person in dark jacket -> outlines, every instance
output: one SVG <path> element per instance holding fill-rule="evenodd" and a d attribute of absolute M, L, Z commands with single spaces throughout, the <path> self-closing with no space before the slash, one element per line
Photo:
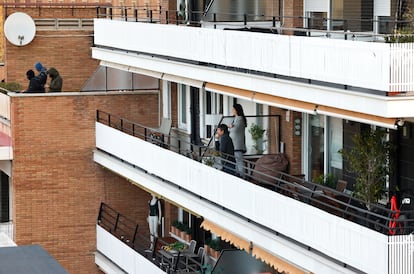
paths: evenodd
<path fill-rule="evenodd" d="M 38 71 L 38 75 L 36 77 L 39 79 L 41 87 L 41 92 L 45 92 L 45 86 L 47 79 L 47 69 L 39 62 L 38 61 L 35 65 L 35 69 Z"/>
<path fill-rule="evenodd" d="M 51 79 L 49 85 L 44 86 L 47 88 L 48 88 L 48 92 L 61 92 L 62 90 L 62 86 L 63 82 L 62 78 L 57 70 L 53 67 L 52 67 L 47 70 L 47 73 Z"/>
<path fill-rule="evenodd" d="M 235 168 L 234 147 L 233 142 L 229 134 L 228 126 L 225 124 L 220 124 L 217 129 L 215 137 L 215 146 L 216 150 L 220 151 L 222 160 L 223 170 L 225 172 L 230 174 L 234 174 L 235 172 Z"/>
<path fill-rule="evenodd" d="M 29 81 L 29 85 L 27 89 L 22 92 L 29 93 L 39 93 L 43 92 L 41 86 L 40 81 L 35 75 L 34 71 L 32 70 L 28 70 L 26 73 L 27 78 Z"/>

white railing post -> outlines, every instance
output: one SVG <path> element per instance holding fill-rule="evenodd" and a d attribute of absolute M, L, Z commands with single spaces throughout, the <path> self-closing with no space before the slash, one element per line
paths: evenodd
<path fill-rule="evenodd" d="M 414 233 L 409 235 L 403 235 L 389 236 L 389 258 L 388 262 L 389 270 L 389 274 L 397 274 L 414 273 Z"/>
<path fill-rule="evenodd" d="M 414 43 L 391 43 L 390 46 L 390 83 L 389 92 L 397 92 L 395 93 L 414 91 Z"/>

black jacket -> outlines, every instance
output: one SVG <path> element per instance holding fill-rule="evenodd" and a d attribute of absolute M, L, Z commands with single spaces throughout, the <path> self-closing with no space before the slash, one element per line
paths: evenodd
<path fill-rule="evenodd" d="M 29 85 L 27 89 L 24 91 L 27 93 L 39 93 L 44 92 L 44 88 L 42 89 L 41 83 L 38 77 L 36 76 L 29 78 Z"/>
<path fill-rule="evenodd" d="M 231 138 L 228 133 L 223 135 L 222 135 L 219 140 L 215 142 L 215 146 L 216 150 L 220 151 L 221 155 L 221 158 L 224 159 L 223 163 L 223 168 L 226 172 L 230 173 L 234 172 L 234 167 L 235 169 L 234 162 L 235 164 L 234 151 L 234 147 L 233 142 Z"/>

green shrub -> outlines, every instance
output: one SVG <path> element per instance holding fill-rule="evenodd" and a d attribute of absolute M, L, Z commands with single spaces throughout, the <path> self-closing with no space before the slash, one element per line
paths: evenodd
<path fill-rule="evenodd" d="M 321 185 L 335 189 L 338 179 L 335 175 L 331 174 L 327 174 L 325 175 L 321 175 L 313 179 L 313 182 Z"/>
<path fill-rule="evenodd" d="M 0 92 L 4 93 L 6 94 L 8 90 L 9 91 L 18 91 L 22 90 L 22 86 L 18 83 L 14 82 L 5 83 L 7 82 L 0 82 Z M 5 91 L 6 89 L 7 91 Z"/>
<path fill-rule="evenodd" d="M 414 35 L 410 34 L 397 34 L 399 35 L 387 36 L 385 39 L 386 43 L 413 43 L 414 41 Z"/>

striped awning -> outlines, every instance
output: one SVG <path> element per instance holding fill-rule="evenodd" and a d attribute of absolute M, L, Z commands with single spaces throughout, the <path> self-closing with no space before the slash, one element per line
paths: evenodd
<path fill-rule="evenodd" d="M 365 113 L 347 110 L 303 101 L 281 97 L 254 91 L 225 86 L 213 83 L 206 83 L 205 88 L 206 90 L 251 101 L 261 104 L 263 104 L 305 113 L 314 114 L 320 114 L 363 123 L 370 124 L 392 129 L 396 129 L 397 127 L 396 123 L 398 119 L 394 118 L 381 117 Z"/>
<path fill-rule="evenodd" d="M 246 240 L 245 240 L 231 232 L 207 220 L 204 220 L 201 225 L 202 228 L 215 234 L 221 237 L 221 239 L 225 241 L 230 243 L 236 247 L 247 252 L 249 252 L 250 247 L 250 243 Z"/>
<path fill-rule="evenodd" d="M 296 267 L 289 263 L 279 258 L 272 254 L 271 254 L 263 249 L 256 246 L 253 246 L 252 254 L 255 258 L 260 260 L 274 268 L 276 270 L 280 272 L 287 273 L 304 274 L 308 273 L 297 267 Z"/>
<path fill-rule="evenodd" d="M 265 250 L 250 243 L 249 241 L 242 238 L 218 225 L 217 225 L 210 221 L 204 220 L 201 225 L 202 228 L 215 234 L 225 241 L 230 243 L 240 249 L 250 253 L 251 248 L 252 246 L 252 256 L 259 260 L 260 260 L 269 265 L 280 272 L 289 273 L 295 273 L 302 274 L 308 273 L 276 256 Z"/>

